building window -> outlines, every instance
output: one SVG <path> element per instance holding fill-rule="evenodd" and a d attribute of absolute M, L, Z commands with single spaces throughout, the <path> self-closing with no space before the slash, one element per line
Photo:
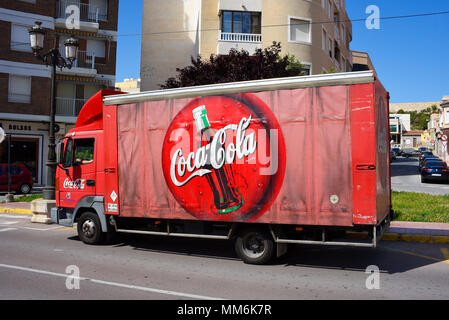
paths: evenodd
<path fill-rule="evenodd" d="M 233 33 L 256 34 L 261 34 L 261 13 L 252 12 L 230 11 L 222 11 L 221 20 L 221 31 L 227 33 Z"/>
<path fill-rule="evenodd" d="M 311 43 L 311 20 L 298 18 L 290 18 L 289 16 L 289 42 Z"/>
<path fill-rule="evenodd" d="M 306 76 L 311 75 L 312 67 L 312 65 L 307 63 L 301 63 L 301 67 L 302 75 Z"/>
<path fill-rule="evenodd" d="M 329 45 L 328 49 L 329 51 L 329 55 L 331 59 L 333 56 L 333 40 L 329 38 L 329 42 L 328 40 Z"/>
<path fill-rule="evenodd" d="M 445 124 L 449 124 L 449 110 L 445 110 Z"/>
<path fill-rule="evenodd" d="M 322 32 L 322 50 L 326 52 L 328 52 L 328 39 L 327 32 L 323 27 Z"/>
<path fill-rule="evenodd" d="M 12 24 L 11 27 L 11 50 L 19 51 L 32 52 L 31 46 L 30 43 L 30 36 L 28 32 L 28 28 L 27 27 L 22 25 Z"/>
<path fill-rule="evenodd" d="M 9 75 L 8 99 L 8 102 L 21 103 L 31 103 L 31 77 L 27 76 Z"/>

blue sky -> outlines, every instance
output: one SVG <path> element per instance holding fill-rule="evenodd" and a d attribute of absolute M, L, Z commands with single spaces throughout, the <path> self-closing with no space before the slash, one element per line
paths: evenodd
<path fill-rule="evenodd" d="M 367 29 L 364 21 L 358 22 L 353 22 L 353 40 L 350 46 L 351 50 L 364 51 L 369 53 L 380 79 L 391 95 L 391 102 L 406 102 L 439 101 L 443 95 L 449 95 L 449 14 L 432 16 L 387 20 L 380 20 L 380 30 Z M 120 0 L 119 6 L 117 69 L 117 81 L 121 81 L 125 78 L 138 78 L 140 71 L 140 59 L 142 8 L 142 0 Z M 380 10 L 380 17 L 386 17 L 444 11 L 449 11 L 449 0 L 431 0 L 427 1 L 411 0 L 346 0 L 346 8 L 350 19 L 360 19 L 369 16 L 365 12 L 368 5 L 376 5 Z"/>

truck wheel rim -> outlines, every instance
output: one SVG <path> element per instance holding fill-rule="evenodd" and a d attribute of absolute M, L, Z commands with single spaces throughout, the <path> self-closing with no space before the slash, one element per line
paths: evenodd
<path fill-rule="evenodd" d="M 82 226 L 82 231 L 85 236 L 89 238 L 93 237 L 95 233 L 95 225 L 93 221 L 89 219 L 84 222 Z"/>
<path fill-rule="evenodd" d="M 243 248 L 244 253 L 249 257 L 253 258 L 257 258 L 263 255 L 263 254 L 265 250 L 264 242 L 264 238 L 260 235 L 255 234 L 249 236 L 244 239 Z"/>

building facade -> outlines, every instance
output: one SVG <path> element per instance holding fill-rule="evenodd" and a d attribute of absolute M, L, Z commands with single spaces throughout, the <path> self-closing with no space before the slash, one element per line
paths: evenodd
<path fill-rule="evenodd" d="M 136 93 L 140 92 L 140 86 L 141 80 L 140 78 L 136 79 L 130 78 L 126 78 L 128 79 L 125 79 L 121 82 L 116 82 L 115 84 L 115 88 L 123 92 L 132 93 Z"/>
<path fill-rule="evenodd" d="M 31 170 L 35 184 L 41 185 L 45 183 L 51 99 L 51 68 L 35 58 L 31 50 L 28 29 L 34 25 L 35 21 L 40 21 L 46 31 L 44 53 L 56 46 L 65 57 L 64 40 L 73 35 L 79 40 L 80 45 L 78 55 L 72 68 L 56 69 L 56 122 L 59 128 L 55 138 L 61 137 L 74 126 L 78 113 L 86 100 L 103 88 L 114 88 L 117 38 L 118 0 L 0 0 L 0 26 L 1 30 L 0 71 L 0 126 L 12 137 L 11 152 L 13 163 L 23 163 Z M 0 162 L 6 162 L 8 147 L 5 140 L 0 146 Z M 78 9 L 79 22 L 75 29 L 68 21 L 75 13 L 73 5 Z"/>
<path fill-rule="evenodd" d="M 394 144 L 402 144 L 402 136 L 404 132 L 410 131 L 410 114 L 389 114 L 390 134 L 390 141 Z"/>
<path fill-rule="evenodd" d="M 281 42 L 283 54 L 291 54 L 303 64 L 306 74 L 318 74 L 331 71 L 331 66 L 340 72 L 352 71 L 352 55 L 349 49 L 349 44 L 352 40 L 352 26 L 346 13 L 344 0 L 194 0 L 187 1 L 177 0 L 156 1 L 144 0 L 143 5 L 141 69 L 142 90 L 155 90 L 170 77 L 176 76 L 176 69 L 190 65 L 192 56 L 207 58 L 212 54 L 225 55 L 233 48 L 239 50 L 243 49 L 252 54 L 256 49 L 269 47 L 273 41 Z"/>

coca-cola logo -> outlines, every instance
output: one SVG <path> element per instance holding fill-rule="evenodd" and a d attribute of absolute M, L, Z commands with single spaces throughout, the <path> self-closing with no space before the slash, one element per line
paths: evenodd
<path fill-rule="evenodd" d="M 73 181 L 68 178 L 67 177 L 64 181 L 63 186 L 64 189 L 84 189 L 85 187 L 85 179 L 78 179 L 74 181 Z"/>
<path fill-rule="evenodd" d="M 193 99 L 175 116 L 166 133 L 162 153 L 162 165 L 166 183 L 177 201 L 184 209 L 195 217 L 207 220 L 240 221 L 255 220 L 267 211 L 279 192 L 285 173 L 285 145 L 278 121 L 265 103 L 252 94 L 241 94 L 234 96 L 215 96 Z"/>
<path fill-rule="evenodd" d="M 256 151 L 256 147 L 255 134 L 253 133 L 246 135 L 246 130 L 252 121 L 252 115 L 247 118 L 243 118 L 238 125 L 231 124 L 218 130 L 210 143 L 200 147 L 194 152 L 190 152 L 186 159 L 183 155 L 182 148 L 176 150 L 171 161 L 170 173 L 172 182 L 179 187 L 184 185 L 196 176 L 202 176 L 206 174 L 211 174 L 213 170 L 203 169 L 207 164 L 211 165 L 213 169 L 218 170 L 222 168 L 225 163 L 233 164 L 236 156 L 239 160 L 252 154 Z M 226 148 L 224 147 L 226 143 L 227 138 L 226 134 L 228 130 L 232 130 L 236 131 L 236 143 L 230 142 Z M 177 176 L 184 177 L 186 170 L 191 174 L 183 181 L 179 181 Z"/>

